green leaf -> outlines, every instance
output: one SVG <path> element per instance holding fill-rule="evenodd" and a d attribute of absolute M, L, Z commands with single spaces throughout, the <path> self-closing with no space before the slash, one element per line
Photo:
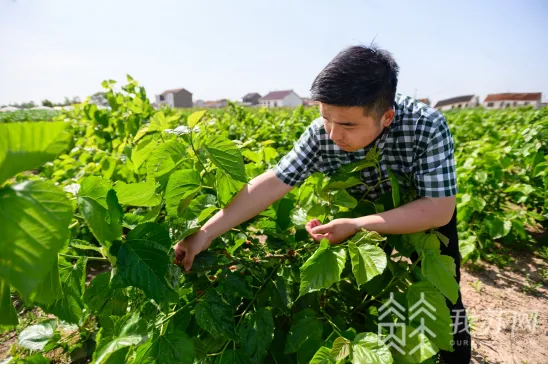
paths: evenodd
<path fill-rule="evenodd" d="M 24 297 L 29 298 L 37 289 L 51 269 L 58 253 L 68 240 L 69 234 L 68 226 L 72 218 L 72 207 L 64 192 L 58 187 L 47 181 L 27 181 L 0 190 L 0 231 L 2 235 L 0 242 L 0 278 L 19 291 Z"/>
<path fill-rule="evenodd" d="M 19 323 L 18 318 L 17 312 L 16 312 L 12 302 L 10 292 L 10 288 L 8 284 L 4 280 L 0 279 L 0 327 L 10 327 L 15 326 Z"/>
<path fill-rule="evenodd" d="M 412 284 L 409 288 L 407 293 L 407 297 L 409 312 L 409 325 L 419 328 L 442 350 L 451 351 L 452 347 L 451 343 L 453 339 L 452 330 L 452 322 L 449 310 L 447 306 L 446 300 L 442 294 L 427 281 L 420 281 Z"/>
<path fill-rule="evenodd" d="M 426 251 L 421 264 L 422 270 L 422 275 L 429 281 L 446 297 L 454 304 L 455 304 L 458 298 L 458 294 L 459 286 L 455 279 L 456 273 L 456 269 L 453 257 L 441 255 L 437 251 L 427 250 Z"/>
<path fill-rule="evenodd" d="M 469 204 L 473 209 L 474 210 L 478 212 L 482 212 L 485 206 L 486 206 L 486 202 L 483 198 L 475 196 L 471 196 Z"/>
<path fill-rule="evenodd" d="M 132 149 L 131 158 L 133 164 L 134 172 L 138 173 L 139 169 L 148 158 L 158 145 L 157 137 L 153 136 L 146 136 L 141 139 L 139 143 Z"/>
<path fill-rule="evenodd" d="M 447 247 L 448 247 L 449 243 L 449 238 L 445 236 L 445 235 L 438 231 L 434 231 L 434 233 L 443 244 Z"/>
<path fill-rule="evenodd" d="M 147 327 L 146 322 L 142 319 L 140 319 L 138 313 L 129 313 L 124 317 L 116 320 L 113 329 L 104 332 L 108 336 L 101 336 L 96 348 L 93 358 L 96 363 L 106 363 L 113 354 L 126 347 L 138 345 L 146 340 L 147 332 Z"/>
<path fill-rule="evenodd" d="M 220 170 L 217 170 L 216 175 L 217 191 L 219 199 L 222 205 L 226 205 L 231 200 L 234 195 L 240 191 L 240 190 L 245 184 L 241 182 L 235 180 L 229 175 Z"/>
<path fill-rule="evenodd" d="M 39 286 L 37 290 L 36 294 L 33 298 L 33 301 L 47 306 L 52 304 L 62 296 L 62 289 L 60 279 L 58 258 L 56 257 L 51 269 L 48 273 L 45 278 Z"/>
<path fill-rule="evenodd" d="M 331 190 L 335 190 L 346 189 L 355 186 L 363 184 L 363 181 L 357 177 L 351 176 L 350 177 L 342 175 L 333 175 L 330 179 L 328 184 L 324 188 L 325 191 Z"/>
<path fill-rule="evenodd" d="M 195 352 L 194 343 L 186 333 L 180 330 L 175 329 L 174 331 L 161 335 L 157 335 L 147 342 L 138 347 L 136 357 L 133 363 L 142 364 L 176 364 L 193 363 L 195 358 Z"/>
<path fill-rule="evenodd" d="M 217 338 L 221 338 L 225 337 L 234 340 L 238 340 L 238 337 L 235 331 L 234 318 L 234 314 L 230 305 L 224 302 L 221 296 L 214 290 L 210 289 L 198 303 L 195 308 L 195 317 L 199 326 L 207 331 Z"/>
<path fill-rule="evenodd" d="M 36 354 L 30 356 L 26 356 L 22 358 L 19 359 L 18 364 L 50 364 L 50 360 L 40 353 L 36 353 Z"/>
<path fill-rule="evenodd" d="M 162 111 L 158 111 L 160 112 L 157 112 L 151 117 L 150 122 L 148 126 L 148 131 L 150 132 L 157 131 L 161 132 L 170 127 L 168 122 L 166 119 L 165 115 Z"/>
<path fill-rule="evenodd" d="M 426 360 L 437 354 L 439 350 L 437 346 L 423 333 L 410 326 L 402 326 L 404 327 L 397 326 L 397 328 L 394 336 L 398 339 L 403 340 L 403 344 L 395 343 L 402 351 L 401 352 L 395 348 L 392 352 L 392 354 L 396 363 L 407 364 L 417 364 L 422 363 Z"/>
<path fill-rule="evenodd" d="M 154 182 L 145 182 L 129 184 L 119 181 L 114 188 L 117 194 L 118 200 L 120 204 L 125 205 L 143 207 L 153 207 L 159 205 L 162 200 L 162 196 L 156 193 L 156 186 Z"/>
<path fill-rule="evenodd" d="M 463 240 L 459 241 L 459 249 L 462 259 L 462 263 L 466 262 L 472 255 L 476 250 L 476 237 L 474 236 L 469 236 L 468 238 Z"/>
<path fill-rule="evenodd" d="M 67 148 L 71 137 L 65 130 L 67 124 L 63 122 L 26 122 L 22 123 L 4 123 L 0 124 L 0 185 L 5 181 L 10 178 L 21 172 L 37 168 L 49 161 L 54 159 L 58 154 Z"/>
<path fill-rule="evenodd" d="M 187 122 L 188 127 L 192 129 L 193 128 L 198 124 L 206 112 L 205 110 L 201 111 L 197 111 L 193 113 L 188 117 Z"/>
<path fill-rule="evenodd" d="M 388 168 L 387 171 L 392 189 L 392 196 L 394 208 L 396 208 L 400 206 L 400 201 L 401 203 L 400 196 L 400 188 L 398 180 L 396 175 Z"/>
<path fill-rule="evenodd" d="M 247 281 L 240 273 L 236 272 L 228 272 L 222 275 L 221 286 L 219 289 L 220 293 L 225 294 L 225 296 L 236 296 L 240 298 L 244 297 L 249 299 L 253 298 L 253 293 Z"/>
<path fill-rule="evenodd" d="M 82 181 L 77 200 L 80 212 L 84 217 L 91 231 L 95 237 L 103 247 L 109 248 L 112 242 L 120 238 L 122 234 L 122 223 L 123 211 L 117 200 L 116 192 L 110 188 L 110 183 L 99 177 L 91 176 L 86 178 Z"/>
<path fill-rule="evenodd" d="M 248 354 L 247 354 L 241 350 L 225 350 L 224 353 L 216 358 L 216 364 L 245 364 L 254 363 L 251 359 Z"/>
<path fill-rule="evenodd" d="M 123 293 L 122 289 L 110 289 L 110 279 L 111 273 L 106 272 L 98 275 L 92 280 L 86 289 L 83 298 L 83 300 L 90 310 L 101 317 L 106 317 L 112 315 L 123 316 L 126 312 L 128 299 Z"/>
<path fill-rule="evenodd" d="M 63 259 L 59 259 L 59 272 L 61 280 L 61 284 L 63 295 L 51 305 L 45 308 L 46 312 L 54 314 L 60 319 L 70 323 L 78 323 L 82 316 L 84 306 L 82 297 L 85 286 L 86 270 L 87 258 L 80 258 L 73 264 Z"/>
<path fill-rule="evenodd" d="M 177 217 L 183 212 L 194 197 L 201 189 L 201 182 L 200 177 L 197 171 L 189 169 L 177 171 L 171 175 L 167 184 L 165 196 L 166 208 L 169 216 L 173 217 Z"/>
<path fill-rule="evenodd" d="M 497 217 L 487 217 L 484 222 L 487 229 L 492 239 L 498 239 L 504 237 L 510 233 L 512 226 L 511 221 L 507 220 L 504 221 Z"/>
<path fill-rule="evenodd" d="M 351 342 L 347 339 L 343 337 L 339 337 L 335 339 L 331 352 L 331 357 L 337 361 L 339 361 L 345 359 L 350 353 L 350 344 Z"/>
<path fill-rule="evenodd" d="M 246 315 L 241 325 L 239 330 L 242 347 L 243 350 L 250 354 L 254 363 L 263 363 L 273 339 L 274 329 L 274 322 L 271 312 L 265 308 L 259 308 L 259 309 Z"/>
<path fill-rule="evenodd" d="M 185 211 L 183 215 L 184 218 L 190 220 L 198 218 L 198 222 L 203 221 L 199 217 L 203 217 L 203 215 L 208 215 L 216 209 L 216 204 L 217 200 L 215 196 L 210 194 L 206 194 L 204 195 L 200 195 L 193 199 L 188 206 Z M 208 213 L 202 213 L 207 210 Z"/>
<path fill-rule="evenodd" d="M 310 362 L 310 364 L 337 364 L 337 362 L 331 355 L 332 350 L 327 347 L 323 346 L 322 346 L 316 353 Z"/>
<path fill-rule="evenodd" d="M 349 241 L 348 248 L 352 263 L 352 269 L 358 285 L 362 285 L 383 272 L 387 265 L 387 254 L 379 247 L 368 244 L 364 244 L 357 246 L 353 241 Z"/>
<path fill-rule="evenodd" d="M 287 337 L 284 351 L 286 354 L 296 352 L 308 339 L 316 340 L 320 340 L 322 333 L 322 326 L 319 320 L 317 319 L 316 314 L 312 309 L 307 308 L 298 312 L 293 321 L 288 335 Z"/>
<path fill-rule="evenodd" d="M 242 155 L 238 147 L 233 142 L 222 136 L 218 135 L 211 136 L 213 137 L 208 138 L 204 146 L 212 162 L 218 167 L 237 181 L 246 182 L 245 168 Z"/>
<path fill-rule="evenodd" d="M 133 230 L 128 233 L 126 242 L 122 244 L 118 253 L 117 258 L 118 273 L 127 285 L 129 285 L 141 288 L 148 297 L 157 301 L 168 301 L 177 299 L 177 295 L 168 283 L 166 279 L 170 263 L 168 254 L 171 244 L 168 232 L 163 226 L 153 223 L 145 223 L 138 226 Z"/>
<path fill-rule="evenodd" d="M 338 190 L 333 196 L 332 203 L 339 206 L 345 207 L 351 209 L 356 207 L 357 205 L 357 200 L 353 197 L 345 190 Z"/>
<path fill-rule="evenodd" d="M 294 202 L 290 199 L 283 199 L 279 200 L 273 204 L 274 208 L 276 212 L 276 217 L 275 217 L 277 225 L 282 232 L 288 229 L 291 223 L 291 218 L 290 214 L 294 207 Z"/>
<path fill-rule="evenodd" d="M 34 351 L 39 351 L 43 350 L 46 345 L 54 336 L 56 329 L 57 323 L 57 319 L 52 319 L 40 323 L 35 325 L 32 325 L 24 329 L 19 335 L 18 339 L 19 345 L 27 349 Z"/>
<path fill-rule="evenodd" d="M 375 333 L 368 332 L 366 333 L 358 333 L 352 343 L 352 363 L 357 364 L 389 364 L 393 363 L 393 359 L 389 349 L 379 338 Z"/>
<path fill-rule="evenodd" d="M 177 141 L 169 141 L 158 145 L 147 160 L 147 180 L 154 180 L 158 182 L 164 187 L 167 182 L 170 175 L 178 166 L 186 160 L 187 154 L 185 145 Z"/>
<path fill-rule="evenodd" d="M 300 280 L 300 286 L 299 297 L 311 292 L 330 287 L 334 283 L 338 282 L 346 261 L 346 250 L 343 248 L 331 248 L 328 239 L 322 239 L 318 248 L 315 252 L 301 267 Z"/>

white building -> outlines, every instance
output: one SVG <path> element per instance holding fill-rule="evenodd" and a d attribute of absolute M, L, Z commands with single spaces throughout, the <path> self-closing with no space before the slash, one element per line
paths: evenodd
<path fill-rule="evenodd" d="M 437 110 L 444 111 L 459 108 L 473 108 L 479 106 L 479 98 L 474 95 L 465 95 L 463 96 L 455 97 L 438 101 L 433 108 L 439 109 Z"/>
<path fill-rule="evenodd" d="M 302 99 L 292 90 L 286 90 L 282 91 L 276 91 L 270 92 L 265 96 L 259 99 L 259 105 L 269 107 L 292 107 L 302 105 L 303 103 Z"/>
<path fill-rule="evenodd" d="M 502 93 L 500 94 L 490 94 L 484 99 L 483 106 L 487 109 L 502 109 L 511 107 L 526 106 L 531 105 L 535 109 L 541 108 L 541 101 L 542 93 Z"/>
<path fill-rule="evenodd" d="M 182 88 L 178 89 L 166 90 L 162 94 L 156 95 L 156 105 L 160 106 L 163 105 L 167 105 L 172 108 L 193 108 L 192 95 L 188 90 Z"/>

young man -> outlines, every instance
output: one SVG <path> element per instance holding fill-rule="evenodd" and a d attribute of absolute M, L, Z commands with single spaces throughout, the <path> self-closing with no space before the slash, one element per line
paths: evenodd
<path fill-rule="evenodd" d="M 312 99 L 319 102 L 321 117 L 313 122 L 288 154 L 282 158 L 275 168 L 255 178 L 238 193 L 228 205 L 214 216 L 195 234 L 178 243 L 174 248 L 177 258 L 182 260 L 186 270 L 190 270 L 195 256 L 208 248 L 213 240 L 239 224 L 253 217 L 281 198 L 314 172 L 333 173 L 342 165 L 363 159 L 373 146 L 380 150 L 382 177 L 375 168 L 361 170 L 362 180 L 369 186 L 377 186 L 369 192 L 369 198 L 374 199 L 391 189 L 388 180 L 387 167 L 397 174 L 411 175 L 418 199 L 386 212 L 355 218 L 336 219 L 323 225 L 317 220 L 309 221 L 306 227 L 311 237 L 318 241 L 325 237 L 334 245 L 352 236 L 363 228 L 383 234 L 406 234 L 437 228 L 449 238 L 449 246 L 441 245 L 442 253 L 455 259 L 458 282 L 460 278 L 460 259 L 456 226 L 456 210 L 455 197 L 457 193 L 453 141 L 445 119 L 442 114 L 426 105 L 396 94 L 398 66 L 390 53 L 375 47 L 355 46 L 342 51 L 317 76 L 311 88 Z M 471 354 L 470 338 L 466 327 L 464 307 L 459 296 L 456 306 L 447 301 L 452 317 L 461 319 L 456 325 L 454 352 L 441 352 L 445 363 L 469 363 Z"/>

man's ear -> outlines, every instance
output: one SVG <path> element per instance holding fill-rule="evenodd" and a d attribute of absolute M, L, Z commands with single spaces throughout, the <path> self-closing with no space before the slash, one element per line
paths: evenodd
<path fill-rule="evenodd" d="M 395 114 L 395 112 L 393 108 L 391 108 L 385 112 L 382 117 L 381 122 L 384 127 L 388 127 L 392 122 L 394 118 Z"/>

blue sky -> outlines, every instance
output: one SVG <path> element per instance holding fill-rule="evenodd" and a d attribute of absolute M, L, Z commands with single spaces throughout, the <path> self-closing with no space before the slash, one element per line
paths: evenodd
<path fill-rule="evenodd" d="M 508 92 L 543 92 L 543 99 L 548 99 L 548 1 L 381 1 L 359 0 L 319 1 L 274 1 L 92 0 L 0 0 L 0 104 L 47 99 L 61 102 L 65 96 L 87 96 L 101 89 L 100 82 L 105 79 L 124 81 L 127 72 L 145 86 L 150 97 L 169 88 L 183 87 L 194 93 L 194 99 L 238 99 L 246 93 L 257 91 L 263 95 L 271 90 L 290 89 L 305 97 L 315 76 L 341 49 L 354 44 L 370 44 L 374 38 L 377 45 L 392 52 L 400 66 L 399 92 L 434 100 L 463 94 L 477 94 L 483 99 L 487 93 Z"/>

